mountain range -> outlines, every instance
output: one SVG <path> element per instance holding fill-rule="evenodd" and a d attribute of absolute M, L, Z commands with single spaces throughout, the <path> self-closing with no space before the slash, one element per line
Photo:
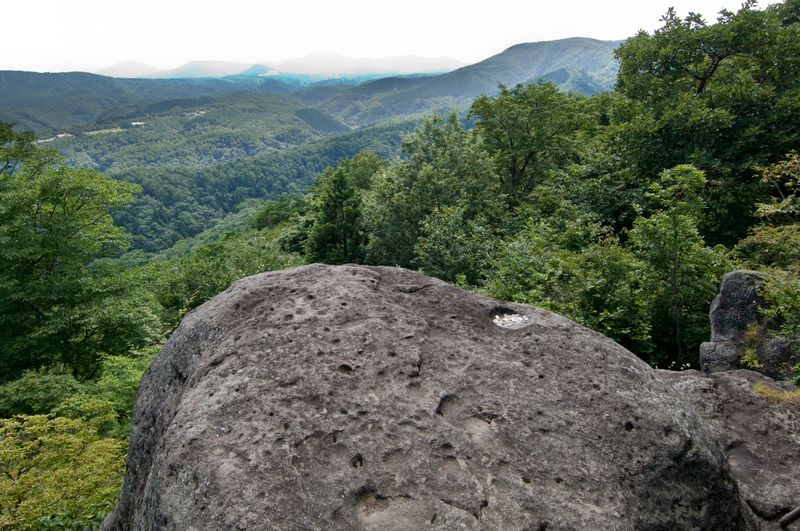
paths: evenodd
<path fill-rule="evenodd" d="M 431 110 L 462 109 L 477 95 L 497 93 L 498 86 L 549 80 L 565 90 L 588 94 L 609 90 L 613 85 L 617 68 L 613 52 L 621 41 L 603 41 L 585 38 L 519 44 L 477 63 L 439 74 L 410 70 L 454 66 L 447 58 L 426 60 L 425 66 L 413 56 L 388 58 L 382 67 L 371 59 L 355 60 L 332 54 L 317 54 L 271 66 L 213 61 L 193 62 L 173 71 L 151 72 L 148 66 L 140 63 L 124 63 L 105 70 L 107 74 L 126 75 L 137 72 L 143 77 L 132 79 L 85 73 L 43 73 L 0 71 L 0 120 L 17 122 L 20 127 L 47 134 L 70 128 L 130 118 L 135 119 L 201 98 L 216 98 L 229 95 L 277 94 L 290 96 L 305 106 L 315 108 L 351 127 L 377 124 L 383 120 L 410 116 Z M 376 72 L 381 68 L 401 74 L 389 76 Z"/>
<path fill-rule="evenodd" d="M 409 72 L 422 67 L 411 59 L 397 58 L 382 65 L 322 54 L 273 65 L 198 61 L 166 74 L 139 63 L 126 63 L 105 71 L 108 75 L 140 75 L 136 79 L 80 72 L 56 73 L 0 71 L 0 121 L 17 123 L 17 130 L 34 130 L 40 141 L 59 151 L 68 165 L 98 169 L 117 179 L 139 184 L 143 188 L 133 204 L 114 216 L 131 234 L 136 248 L 153 252 L 166 249 L 182 238 L 193 237 L 236 209 L 244 201 L 303 191 L 321 170 L 366 148 L 388 157 L 401 154 L 401 138 L 431 112 L 465 111 L 477 95 L 498 93 L 499 87 L 549 80 L 565 90 L 589 94 L 612 89 L 617 68 L 614 50 L 620 42 L 576 38 L 519 44 L 482 61 L 441 73 Z M 398 71 L 393 75 L 376 73 L 380 69 Z"/>
<path fill-rule="evenodd" d="M 162 70 L 140 62 L 127 61 L 99 70 L 97 74 L 121 78 L 154 78 L 167 79 L 190 78 L 216 78 L 230 76 L 282 76 L 295 77 L 311 81 L 333 78 L 372 78 L 376 76 L 447 72 L 466 65 L 462 62 L 448 57 L 430 58 L 410 55 L 378 58 L 353 58 L 331 52 L 316 52 L 302 57 L 279 61 L 265 61 L 253 64 L 240 62 L 218 61 L 192 61 L 173 69 Z"/>

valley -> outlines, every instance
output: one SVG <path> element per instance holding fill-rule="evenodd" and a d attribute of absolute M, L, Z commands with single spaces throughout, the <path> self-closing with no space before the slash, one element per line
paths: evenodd
<path fill-rule="evenodd" d="M 198 64 L 168 74 L 166 79 L 116 78 L 85 73 L 41 74 L 22 72 L 0 72 L 0 121 L 15 122 L 18 130 L 30 129 L 65 158 L 68 165 L 97 169 L 115 178 L 141 185 L 142 190 L 133 203 L 114 218 L 132 234 L 133 248 L 151 252 L 163 251 L 183 238 L 192 237 L 234 211 L 241 201 L 302 193 L 322 169 L 367 148 L 387 157 L 400 155 L 400 138 L 431 112 L 465 114 L 474 96 L 497 93 L 498 87 L 547 80 L 568 91 L 589 95 L 612 88 L 617 67 L 613 52 L 620 42 L 575 38 L 560 41 L 520 44 L 478 63 L 437 75 L 425 74 L 368 80 L 337 77 L 319 80 L 302 73 L 265 78 L 258 69 L 239 73 L 244 64 Z M 302 62 L 284 67 L 302 71 Z"/>

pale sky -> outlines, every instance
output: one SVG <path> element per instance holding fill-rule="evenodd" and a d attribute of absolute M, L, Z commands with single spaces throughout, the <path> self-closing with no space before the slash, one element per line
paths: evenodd
<path fill-rule="evenodd" d="M 313 52 L 328 51 L 354 57 L 381 57 L 397 55 L 447 56 L 472 64 L 514 44 L 576 36 L 621 40 L 641 29 L 651 31 L 659 26 L 659 19 L 671 4 L 683 16 L 689 11 L 699 12 L 712 22 L 722 7 L 736 11 L 742 0 L 391 0 L 280 0 L 5 0 L 2 7 L 3 43 L 0 47 L 0 70 L 64 71 L 73 70 L 95 70 L 126 60 L 140 61 L 159 68 L 173 68 L 191 60 L 221 60 L 253 63 L 297 57 Z"/>

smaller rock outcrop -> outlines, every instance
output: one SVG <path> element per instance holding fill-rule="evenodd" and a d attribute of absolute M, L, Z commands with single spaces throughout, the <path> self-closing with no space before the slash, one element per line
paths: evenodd
<path fill-rule="evenodd" d="M 788 383 L 776 382 L 761 374 L 748 370 L 734 370 L 705 376 L 696 371 L 659 371 L 661 377 L 668 380 L 713 434 L 724 450 L 731 473 L 736 480 L 742 496 L 757 518 L 759 529 L 779 529 L 777 521 L 800 503 L 800 476 L 797 468 L 800 445 L 800 404 L 793 400 L 770 400 L 753 390 L 761 386 L 780 392 L 791 392 L 796 388 Z M 789 529 L 800 529 L 800 524 L 794 524 Z"/>
<path fill-rule="evenodd" d="M 746 270 L 729 272 L 723 276 L 720 291 L 712 303 L 710 311 L 711 331 L 711 340 L 700 345 L 700 362 L 702 371 L 707 374 L 738 369 L 754 369 L 777 380 L 785 380 L 793 377 L 793 368 L 800 360 L 798 355 L 783 338 L 775 335 L 770 329 L 770 324 L 762 319 L 759 310 L 765 303 L 759 294 L 759 289 L 766 277 L 764 273 Z"/>

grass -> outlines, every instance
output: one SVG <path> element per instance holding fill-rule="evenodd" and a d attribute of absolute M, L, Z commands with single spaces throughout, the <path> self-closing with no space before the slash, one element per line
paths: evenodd
<path fill-rule="evenodd" d="M 756 383 L 753 388 L 754 392 L 771 401 L 776 402 L 796 401 L 800 401 L 800 389 L 795 389 L 791 391 L 784 391 L 773 388 L 763 383 Z"/>

